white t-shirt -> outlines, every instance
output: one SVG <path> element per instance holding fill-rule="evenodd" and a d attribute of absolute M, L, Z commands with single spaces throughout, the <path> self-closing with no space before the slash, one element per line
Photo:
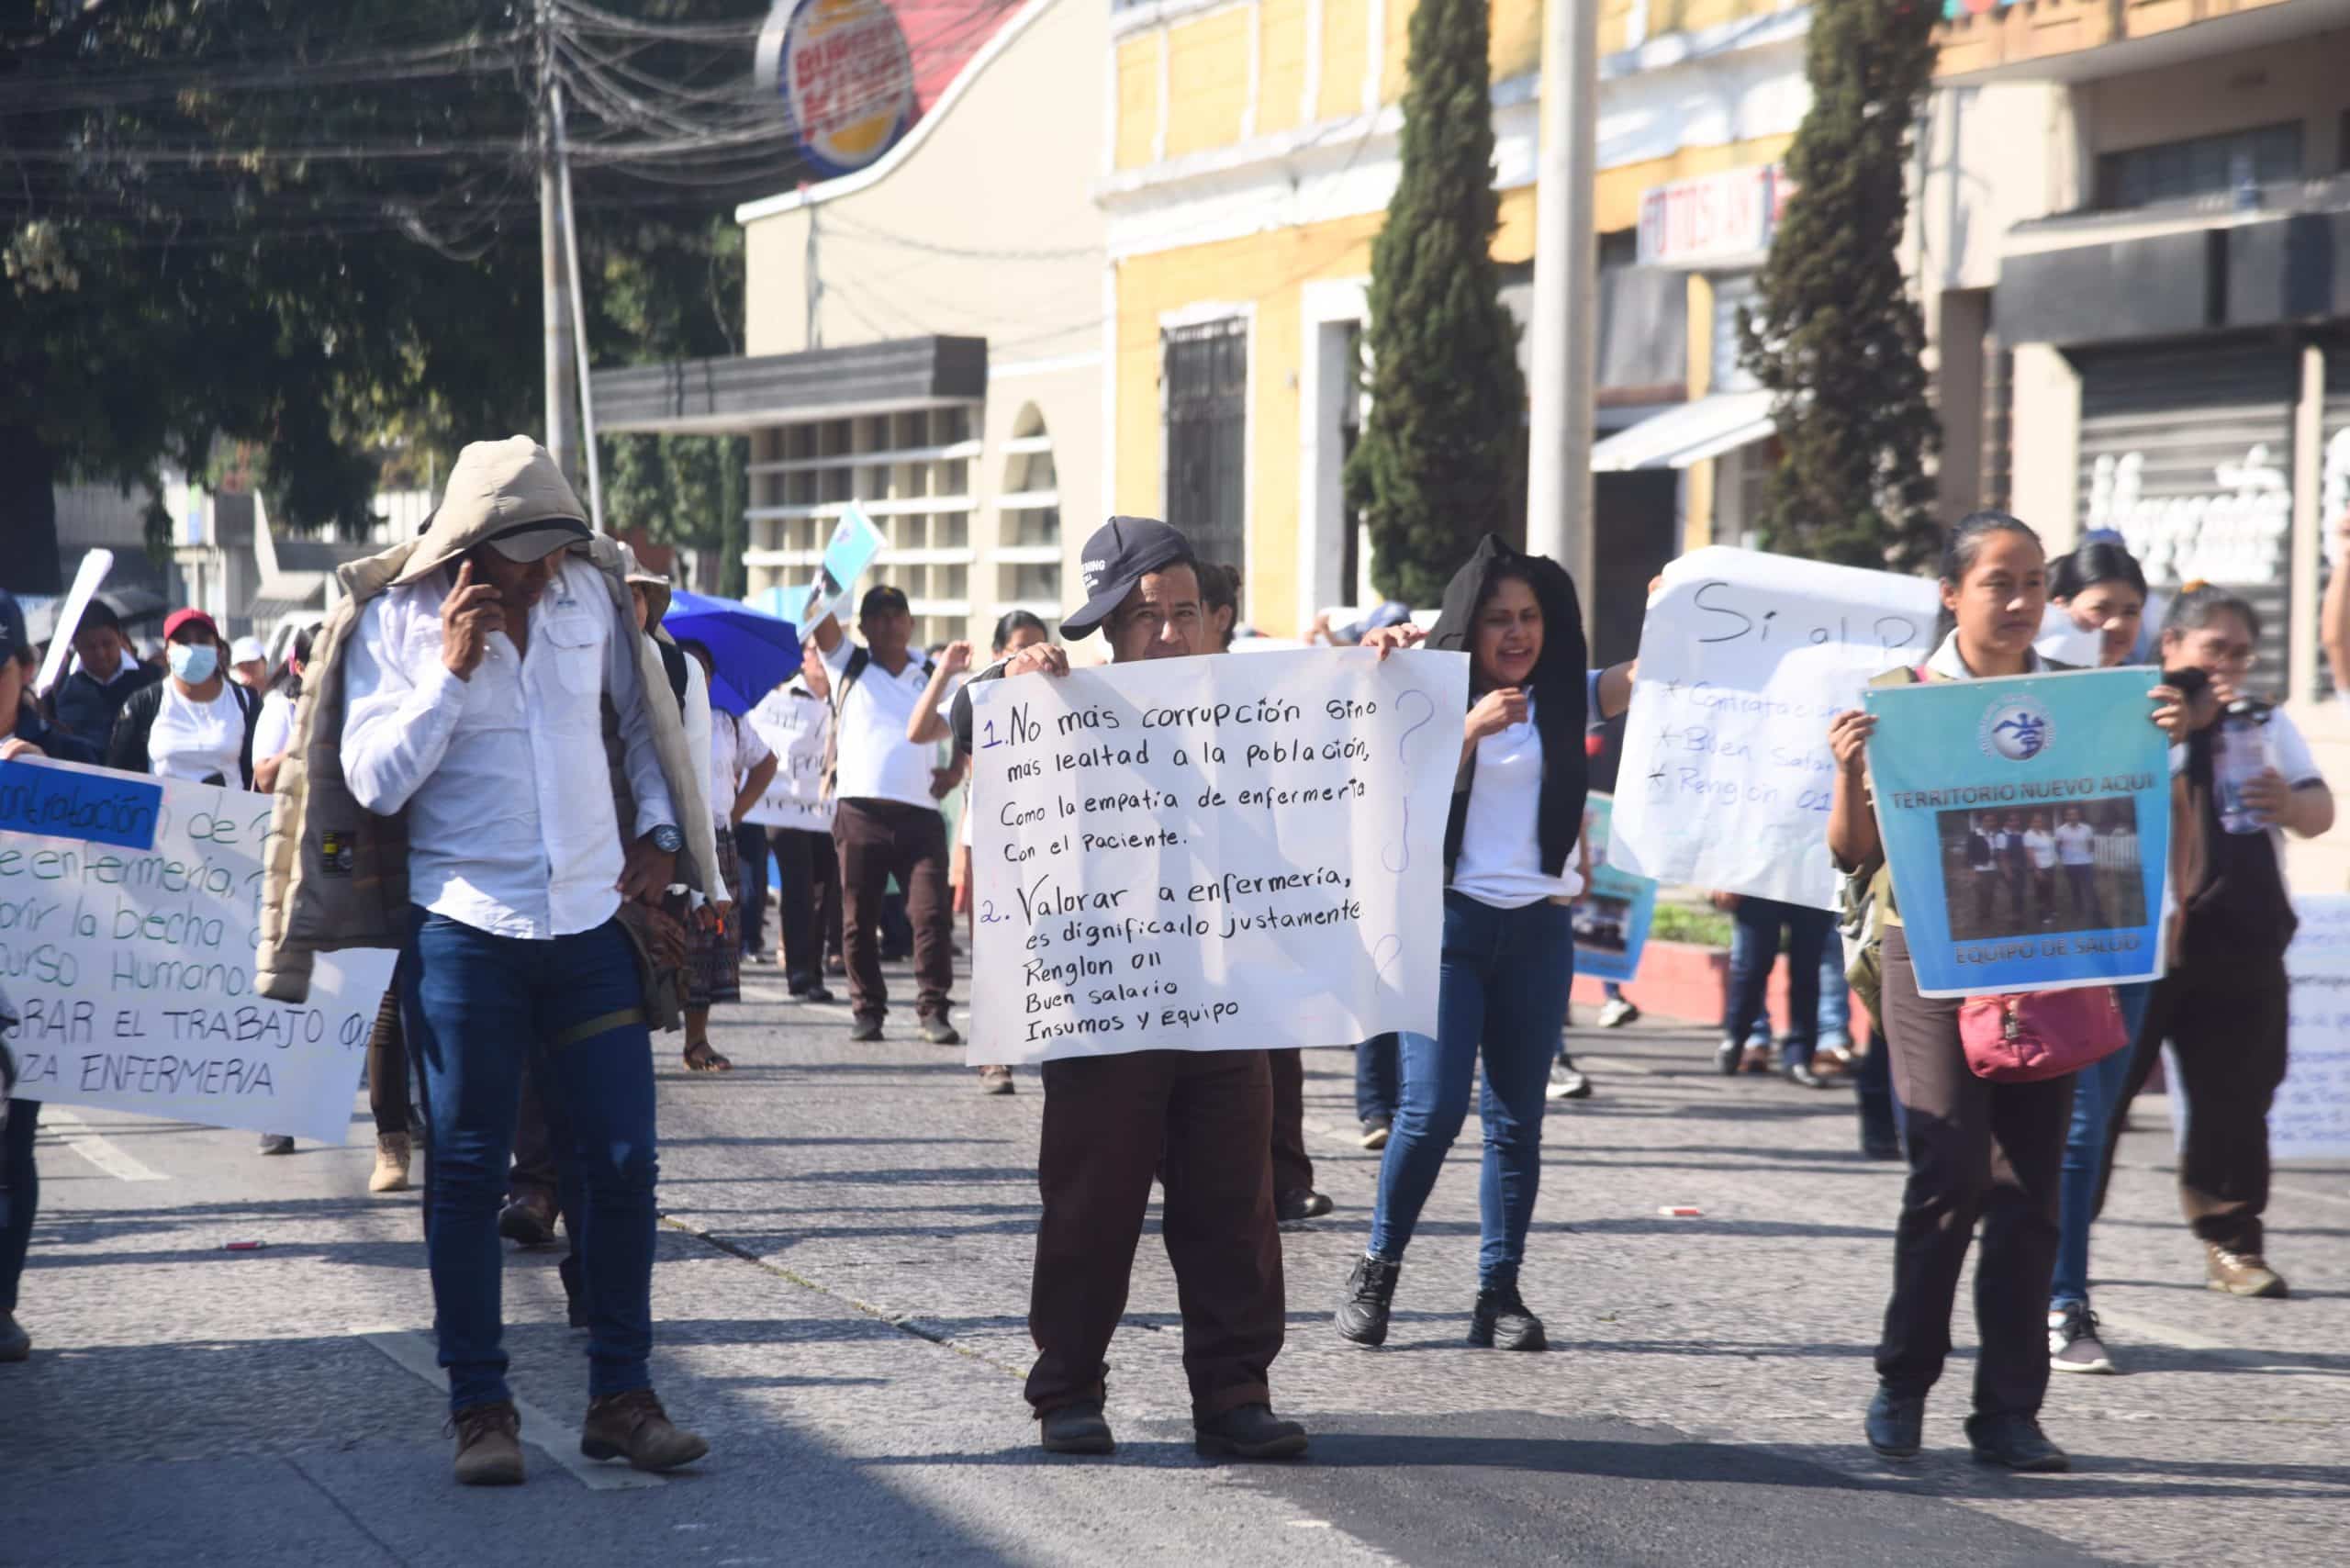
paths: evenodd
<path fill-rule="evenodd" d="M 2031 864 L 2037 869 L 2053 868 L 2058 863 L 2058 852 L 2055 837 L 2047 832 L 2028 831 L 2021 836 Z"/>
<path fill-rule="evenodd" d="M 2057 826 L 2053 834 L 2062 863 L 2066 866 L 2089 866 L 2094 864 L 2095 829 L 2086 822 L 2062 823 Z"/>
<path fill-rule="evenodd" d="M 1526 722 L 1479 740 L 1460 852 L 1453 869 L 1450 888 L 1495 908 L 1516 909 L 1549 898 L 1574 898 L 1583 887 L 1572 853 L 1557 879 L 1543 873 L 1539 838 L 1539 803 L 1544 773 L 1543 747 L 1530 700 Z"/>
<path fill-rule="evenodd" d="M 230 789 L 242 789 L 241 754 L 244 737 L 244 712 L 230 684 L 224 680 L 218 695 L 209 703 L 197 703 L 182 695 L 176 681 L 167 678 L 162 684 L 162 698 L 148 740 L 151 775 L 200 782 L 216 775 Z"/>
<path fill-rule="evenodd" d="M 930 682 L 922 659 L 911 653 L 901 671 L 893 677 L 878 661 L 868 659 L 839 709 L 834 796 L 841 801 L 884 800 L 936 810 L 937 802 L 930 791 L 934 748 L 907 740 L 909 723 Z M 838 693 L 855 645 L 845 635 L 824 658 Z"/>
<path fill-rule="evenodd" d="M 709 794 L 713 823 L 721 829 L 731 823 L 743 780 L 773 753 L 751 723 L 722 710 L 711 710 L 711 742 L 710 751 Z"/>
<path fill-rule="evenodd" d="M 257 762 L 276 756 L 285 751 L 293 738 L 296 707 L 294 700 L 276 690 L 272 690 L 264 696 L 255 722 L 253 756 Z"/>

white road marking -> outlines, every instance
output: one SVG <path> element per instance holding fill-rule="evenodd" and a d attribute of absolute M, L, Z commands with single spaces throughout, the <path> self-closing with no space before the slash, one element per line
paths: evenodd
<path fill-rule="evenodd" d="M 2325 1381 L 2350 1381 L 2350 1374 L 2322 1370 L 2286 1367 L 2279 1364 L 2280 1352 L 2270 1352 L 2232 1343 L 2130 1314 L 2119 1314 L 2100 1309 L 2097 1315 L 2101 1325 L 2110 1326 L 2135 1338 L 2204 1354 L 2226 1364 L 2244 1370 L 2261 1370 L 2282 1372 L 2299 1378 L 2314 1378 Z"/>
<path fill-rule="evenodd" d="M 579 1428 L 562 1422 L 530 1402 L 518 1397 L 513 1402 L 521 1419 L 521 1439 L 574 1474 L 586 1486 L 600 1490 L 638 1489 L 662 1485 L 665 1478 L 619 1463 L 593 1461 L 579 1453 Z M 386 1355 L 390 1361 L 445 1394 L 447 1389 L 446 1375 L 437 1363 L 437 1348 L 420 1333 L 388 1327 L 360 1331 L 356 1337 Z"/>
<path fill-rule="evenodd" d="M 64 1146 L 106 1174 L 125 1182 L 161 1182 L 171 1179 L 164 1173 L 156 1171 L 101 1135 L 88 1123 L 65 1107 L 44 1106 L 39 1130 L 59 1134 Z"/>

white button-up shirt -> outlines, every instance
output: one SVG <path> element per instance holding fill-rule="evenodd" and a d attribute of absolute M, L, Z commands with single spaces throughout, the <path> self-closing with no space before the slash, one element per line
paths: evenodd
<path fill-rule="evenodd" d="M 622 625 L 603 575 L 587 562 L 568 558 L 530 613 L 527 654 L 520 655 L 502 629 L 490 633 L 487 656 L 467 680 L 444 666 L 441 606 L 452 585 L 447 573 L 388 591 L 365 608 L 348 659 L 341 764 L 357 803 L 381 815 L 408 811 L 411 898 L 428 910 L 496 935 L 542 940 L 599 928 L 619 910 L 623 856 L 603 738 L 602 699 L 609 691 L 620 721 L 626 772 L 637 804 L 636 836 L 676 820 L 643 697 L 633 624 Z"/>

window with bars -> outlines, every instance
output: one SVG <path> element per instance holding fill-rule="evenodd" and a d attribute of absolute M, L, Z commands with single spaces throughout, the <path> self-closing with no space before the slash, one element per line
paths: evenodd
<path fill-rule="evenodd" d="M 1245 563 L 1245 473 L 1248 358 L 1248 323 L 1233 319 L 1162 330 L 1165 454 L 1169 521 L 1187 534 L 1201 560 L 1237 566 Z"/>
<path fill-rule="evenodd" d="M 2098 206 L 2106 210 L 2127 209 L 2162 202 L 2224 193 L 2246 182 L 2260 185 L 2299 178 L 2303 169 L 2303 124 L 2299 120 L 2251 129 L 2201 137 L 2099 155 L 2098 173 Z"/>

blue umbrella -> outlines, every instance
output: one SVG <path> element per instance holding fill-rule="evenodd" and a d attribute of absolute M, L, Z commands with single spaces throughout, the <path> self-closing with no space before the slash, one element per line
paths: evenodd
<path fill-rule="evenodd" d="M 661 625 L 677 642 L 697 641 L 710 649 L 716 666 L 710 686 L 712 707 L 739 716 L 746 714 L 772 690 L 799 672 L 801 662 L 800 644 L 793 624 L 734 600 L 677 590 Z"/>

